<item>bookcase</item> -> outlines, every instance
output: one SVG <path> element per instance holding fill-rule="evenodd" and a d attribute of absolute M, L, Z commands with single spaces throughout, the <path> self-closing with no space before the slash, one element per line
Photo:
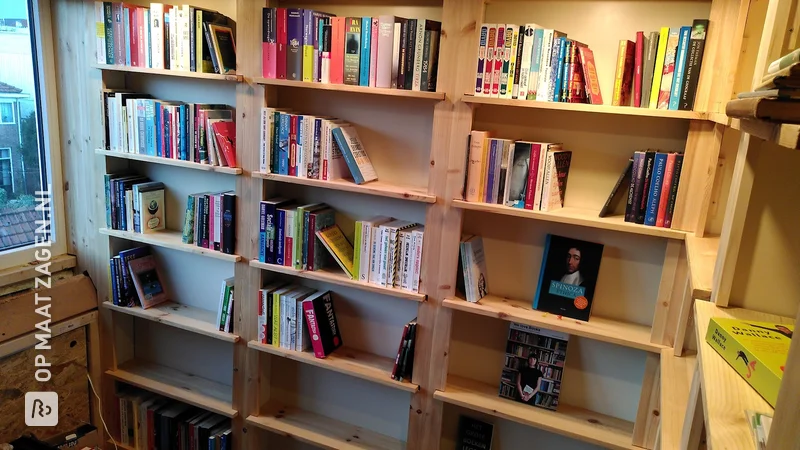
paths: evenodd
<path fill-rule="evenodd" d="M 233 418 L 235 448 L 454 448 L 459 413 L 495 422 L 499 445 L 513 449 L 531 442 L 568 448 L 653 448 L 675 440 L 690 398 L 690 382 L 678 383 L 694 370 L 693 301 L 717 295 L 709 271 L 732 204 L 726 193 L 740 188 L 739 133 L 723 114 L 725 102 L 752 79 L 758 46 L 744 36 L 758 34 L 767 13 L 766 2 L 743 0 L 586 1 L 508 0 L 249 1 L 198 0 L 192 3 L 222 12 L 237 21 L 238 76 L 96 66 L 94 62 L 92 1 L 53 0 L 58 41 L 64 150 L 72 246 L 94 277 L 103 306 L 104 412 L 113 434 L 115 407 L 112 379 L 132 384 Z M 567 32 L 594 48 L 603 97 L 610 98 L 618 41 L 639 31 L 686 24 L 699 17 L 711 20 L 694 112 L 473 97 L 477 35 L 481 22 L 535 23 Z M 437 92 L 419 92 L 267 79 L 261 77 L 261 8 L 267 6 L 311 8 L 346 16 L 389 14 L 440 20 L 443 28 Z M 354 220 L 382 214 L 426 224 L 420 294 L 352 282 L 336 269 L 308 272 L 258 262 L 258 201 L 277 196 L 332 205 L 344 233 L 352 237 Z M 177 100 L 229 104 L 236 107 L 238 169 L 222 169 L 130 155 L 123 159 L 102 149 L 101 88 L 123 87 Z M 187 193 L 211 189 L 234 189 L 237 196 L 237 242 L 235 255 L 212 254 L 182 245 L 178 234 L 136 235 L 103 229 L 102 174 L 128 166 L 169 186 L 169 229 L 177 229 Z M 561 142 L 575 154 L 564 209 L 549 213 L 462 201 L 468 136 L 471 129 L 495 130 L 500 137 Z M 362 185 L 287 177 L 259 172 L 260 110 L 266 106 L 339 117 L 356 125 L 381 181 Z M 325 359 L 258 344 L 256 318 L 258 289 L 275 278 L 333 291 L 346 346 Z M 577 322 L 531 310 L 544 239 L 549 232 L 604 243 L 606 250 L 591 321 Z M 558 411 L 545 411 L 497 397 L 510 321 L 570 334 Z M 646 148 L 684 152 L 685 163 L 672 229 L 625 223 L 619 211 L 603 219 L 597 214 L 632 151 Z M 145 311 L 108 306 L 107 257 L 137 242 L 150 244 L 161 260 L 178 304 Z M 461 231 L 484 236 L 490 294 L 477 303 L 465 302 L 455 291 Z M 413 380 L 397 383 L 388 376 L 403 324 L 416 316 L 419 330 Z M 233 334 L 220 333 L 210 324 L 219 280 L 234 275 L 237 301 Z"/>

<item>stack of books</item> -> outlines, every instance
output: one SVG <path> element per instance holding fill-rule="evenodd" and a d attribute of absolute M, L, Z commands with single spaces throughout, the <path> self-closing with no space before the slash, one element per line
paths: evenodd
<path fill-rule="evenodd" d="M 436 92 L 436 88 L 441 22 L 423 19 L 408 19 L 387 15 L 375 17 L 337 17 L 332 14 L 305 9 L 263 8 L 263 78 L 362 86 Z"/>
<path fill-rule="evenodd" d="M 471 131 L 465 197 L 465 201 L 499 204 L 538 211 L 552 211 L 563 207 L 572 153 L 562 149 L 561 144 L 537 142 L 519 141 L 492 138 L 490 132 L 482 131 Z"/>
<path fill-rule="evenodd" d="M 106 148 L 111 151 L 160 157 L 226 167 L 236 167 L 235 125 L 233 122 L 234 110 L 226 105 L 184 103 L 182 102 L 152 99 L 147 94 L 133 93 L 128 91 L 104 90 L 105 136 Z"/>
<path fill-rule="evenodd" d="M 262 108 L 262 130 L 260 140 L 260 172 L 323 180 L 352 179 L 357 185 L 376 180 L 378 177 L 354 126 L 340 120 L 295 114 L 270 108 Z"/>
<path fill-rule="evenodd" d="M 259 291 L 258 318 L 259 339 L 261 343 L 285 349 L 303 352 L 311 350 L 317 358 L 324 358 L 342 345 L 342 339 L 335 313 L 331 291 L 317 291 L 311 288 L 282 282 L 278 282 L 265 287 Z"/>
<path fill-rule="evenodd" d="M 114 306 L 132 307 L 139 306 L 146 309 L 168 301 L 169 297 L 155 258 L 148 247 L 138 247 L 121 251 L 110 259 L 109 266 L 111 297 Z"/>
<path fill-rule="evenodd" d="M 233 321 L 234 303 L 235 299 L 234 294 L 235 289 L 233 277 L 222 280 L 219 304 L 215 323 L 219 331 L 231 333 L 233 332 Z"/>
<path fill-rule="evenodd" d="M 141 233 L 154 233 L 166 229 L 165 192 L 164 183 L 155 182 L 144 176 L 121 174 L 104 174 L 106 217 L 106 227 L 111 229 Z"/>
<path fill-rule="evenodd" d="M 772 62 L 768 67 L 766 73 L 762 78 L 761 83 L 754 91 L 739 93 L 736 99 L 726 103 L 726 115 L 733 118 L 766 120 L 781 123 L 800 124 L 800 48 Z"/>
<path fill-rule="evenodd" d="M 233 191 L 212 193 L 208 192 L 188 195 L 182 230 L 182 242 L 186 244 L 193 244 L 200 247 L 228 254 L 233 254 L 235 250 L 236 208 L 236 197 Z"/>
<path fill-rule="evenodd" d="M 151 2 L 149 7 L 117 2 L 95 2 L 95 7 L 97 64 L 102 64 L 209 73 L 235 73 L 236 63 L 234 32 L 236 25 L 234 21 L 218 12 L 184 4 L 174 6 Z"/>
<path fill-rule="evenodd" d="M 416 337 L 417 323 L 417 319 L 415 318 L 404 326 L 394 365 L 391 374 L 392 379 L 398 381 L 411 380 L 413 375 L 413 371 Z"/>
<path fill-rule="evenodd" d="M 630 176 L 628 187 L 625 217 L 626 222 L 635 223 L 658 227 L 671 228 L 681 174 L 684 155 L 680 153 L 668 153 L 649 150 L 635 152 L 633 157 L 628 164 L 620 179 Z M 617 186 L 608 200 L 616 194 Z"/>
<path fill-rule="evenodd" d="M 233 449 L 231 420 L 226 417 L 174 400 L 146 391 L 125 385 L 117 393 L 119 412 L 120 443 L 130 448 L 138 449 L 191 450 L 204 450 L 208 449 L 227 450 Z"/>

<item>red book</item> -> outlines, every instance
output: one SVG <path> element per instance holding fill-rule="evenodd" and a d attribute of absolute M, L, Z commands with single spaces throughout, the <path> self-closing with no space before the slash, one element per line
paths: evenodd
<path fill-rule="evenodd" d="M 670 153 L 667 157 L 664 176 L 660 194 L 657 214 L 656 223 L 656 227 L 665 227 L 665 219 L 671 190 L 670 188 L 674 174 L 675 163 L 676 159 L 676 153 Z"/>
<path fill-rule="evenodd" d="M 635 53 L 634 70 L 634 97 L 632 107 L 640 107 L 641 103 L 643 70 L 642 70 L 644 54 L 644 35 L 641 31 L 636 33 Z"/>
<path fill-rule="evenodd" d="M 277 20 L 276 13 L 276 9 L 272 8 L 263 8 L 262 17 L 262 74 L 264 78 L 275 78 L 276 73 L 276 59 L 277 47 L 276 43 L 277 31 L 274 27 Z"/>
<path fill-rule="evenodd" d="M 287 39 L 287 13 L 286 8 L 277 8 L 277 21 L 276 26 L 277 36 L 276 75 L 275 73 L 277 79 L 286 79 L 287 57 L 288 40 Z"/>
<path fill-rule="evenodd" d="M 229 121 L 220 121 L 212 124 L 212 128 L 215 135 L 217 145 L 220 150 L 220 154 L 226 161 L 228 167 L 237 167 L 236 158 L 236 145 L 235 141 L 236 137 L 236 123 Z"/>
<path fill-rule="evenodd" d="M 289 161 L 288 176 L 297 176 L 296 155 L 297 144 L 298 124 L 298 119 L 297 115 L 291 115 L 290 120 L 289 148 Z"/>
<path fill-rule="evenodd" d="M 344 62 L 344 41 L 345 17 L 332 17 L 331 22 L 332 27 L 331 32 L 330 73 L 329 78 L 331 84 L 343 84 Z"/>
<path fill-rule="evenodd" d="M 139 43 L 139 33 L 137 7 L 131 6 L 128 11 L 129 17 L 129 35 L 130 57 L 131 66 L 139 67 L 139 55 L 138 51 Z"/>
<path fill-rule="evenodd" d="M 149 24 L 145 20 L 145 7 L 137 7 L 136 9 L 138 34 L 138 59 L 140 67 L 147 67 L 146 49 L 145 38 L 149 28 Z"/>
<path fill-rule="evenodd" d="M 602 95 L 600 89 L 597 71 L 592 51 L 587 47 L 580 46 L 579 50 L 585 85 L 585 90 L 588 101 L 588 103 L 602 105 L 603 103 Z"/>
<path fill-rule="evenodd" d="M 397 354 L 391 374 L 391 376 L 394 380 L 395 378 L 401 356 L 402 351 L 404 342 L 406 338 L 410 325 L 408 322 L 404 327 L 401 337 Z"/>
<path fill-rule="evenodd" d="M 293 267 L 293 236 L 284 236 L 284 266 Z"/>
<path fill-rule="evenodd" d="M 536 186 L 538 181 L 539 166 L 541 162 L 540 154 L 541 152 L 541 144 L 535 143 L 531 147 L 530 161 L 529 166 L 529 172 L 527 180 L 525 202 L 524 209 L 534 210 L 534 201 Z"/>
<path fill-rule="evenodd" d="M 492 73 L 492 87 L 491 96 L 496 97 L 499 95 L 499 90 L 500 80 L 503 70 L 503 62 L 505 51 L 505 27 L 502 25 L 498 25 L 494 61 L 494 67 Z"/>

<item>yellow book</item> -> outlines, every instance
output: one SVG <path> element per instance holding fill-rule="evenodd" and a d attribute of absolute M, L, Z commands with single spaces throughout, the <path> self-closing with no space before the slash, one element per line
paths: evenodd
<path fill-rule="evenodd" d="M 615 81 L 612 102 L 612 106 L 621 106 L 622 88 L 625 66 L 625 62 L 627 46 L 627 40 L 620 40 L 618 52 L 618 56 L 615 77 Z"/>
<path fill-rule="evenodd" d="M 661 81 L 669 33 L 669 27 L 662 27 L 660 30 L 660 34 L 654 69 L 653 78 L 651 89 L 649 108 L 652 109 L 657 109 L 658 98 L 661 86 Z"/>
<path fill-rule="evenodd" d="M 355 279 L 354 270 L 354 250 L 353 246 L 344 235 L 338 225 L 335 224 L 322 230 L 316 231 L 316 235 L 322 243 L 334 258 L 339 265 L 351 279 Z"/>
<path fill-rule="evenodd" d="M 490 163 L 489 160 L 489 140 L 491 135 L 487 134 L 482 143 L 482 162 L 481 171 L 480 186 L 478 194 L 478 201 L 483 202 L 485 198 L 485 194 L 487 186 L 487 177 L 488 167 Z"/>
<path fill-rule="evenodd" d="M 297 287 L 292 285 L 279 289 L 273 293 L 273 303 L 272 332 L 272 346 L 276 347 L 280 347 L 280 296 Z"/>
<path fill-rule="evenodd" d="M 313 82 L 314 49 L 313 45 L 302 45 L 303 56 L 303 60 L 302 81 L 307 82 Z"/>

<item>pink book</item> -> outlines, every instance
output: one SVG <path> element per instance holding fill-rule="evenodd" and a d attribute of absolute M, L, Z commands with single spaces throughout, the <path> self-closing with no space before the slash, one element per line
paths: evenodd
<path fill-rule="evenodd" d="M 378 35 L 379 18 L 373 16 L 371 26 L 371 41 L 370 56 L 369 79 L 369 87 L 376 87 L 377 61 L 377 55 L 379 46 Z"/>
<path fill-rule="evenodd" d="M 277 51 L 277 43 L 273 42 L 263 42 L 262 57 L 262 73 L 265 78 L 276 78 L 277 68 L 277 59 L 276 55 Z"/>
<path fill-rule="evenodd" d="M 495 50 L 494 65 L 492 73 L 492 85 L 491 96 L 496 97 L 499 95 L 500 81 L 503 69 L 503 58 L 505 50 L 505 26 L 501 24 L 498 24 Z"/>
<path fill-rule="evenodd" d="M 334 17 L 330 19 L 332 24 L 331 43 L 330 84 L 343 84 L 344 56 L 344 39 L 345 17 Z"/>
<path fill-rule="evenodd" d="M 263 21 L 262 50 L 262 74 L 264 78 L 276 78 L 277 62 L 276 56 L 277 50 L 277 30 L 275 29 L 277 22 L 277 9 L 264 8 L 262 17 Z"/>
<path fill-rule="evenodd" d="M 391 88 L 393 44 L 395 16 L 384 15 L 378 17 L 378 40 L 372 42 L 377 42 L 377 58 L 372 57 L 371 61 L 376 61 L 376 68 L 375 87 L 382 88 Z"/>
<path fill-rule="evenodd" d="M 209 218 L 208 222 L 209 226 L 209 230 L 208 234 L 210 238 L 207 243 L 203 242 L 206 246 L 206 248 L 213 249 L 214 247 L 214 239 L 216 226 L 215 201 L 216 200 L 215 195 L 211 194 L 212 195 L 208 195 L 209 205 Z"/>

